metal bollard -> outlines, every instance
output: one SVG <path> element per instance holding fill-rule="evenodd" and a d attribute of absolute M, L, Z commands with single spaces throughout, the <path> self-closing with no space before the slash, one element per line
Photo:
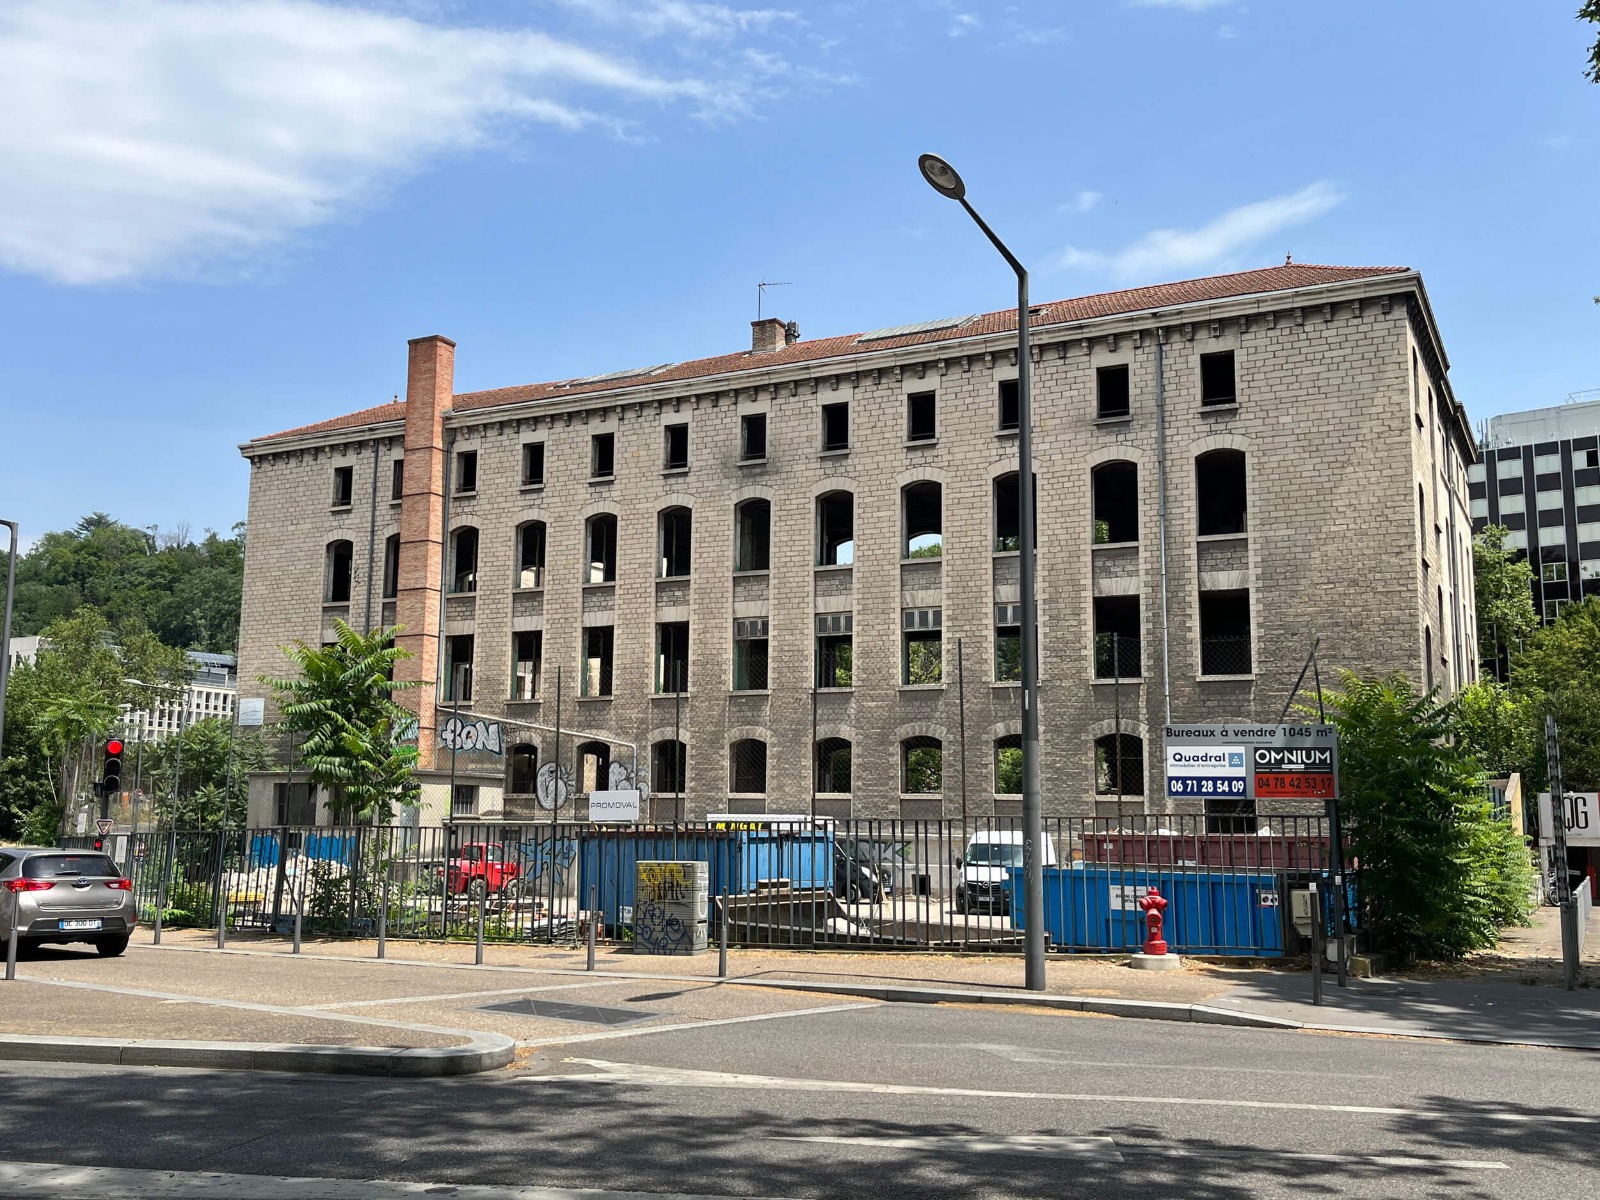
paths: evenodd
<path fill-rule="evenodd" d="M 587 961 L 586 970 L 593 972 L 596 968 L 596 937 L 597 915 L 595 911 L 596 900 L 595 891 L 591 888 L 591 902 L 587 926 Z"/>
<path fill-rule="evenodd" d="M 225 843 L 223 835 L 219 835 L 218 872 L 217 885 L 215 893 L 218 911 L 218 919 L 216 935 L 216 948 L 220 950 L 225 949 L 226 945 L 229 896 L 227 892 L 223 862 Z"/>
<path fill-rule="evenodd" d="M 1312 1001 L 1314 1005 L 1319 1006 L 1323 1003 L 1322 956 L 1322 940 L 1324 916 L 1320 901 L 1317 881 L 1311 881 L 1309 885 L 1310 893 L 1310 906 L 1312 922 L 1311 957 Z"/>
<path fill-rule="evenodd" d="M 303 891 L 299 884 L 304 875 L 304 861 L 297 861 L 295 897 L 295 911 L 293 927 L 293 936 L 292 953 L 297 955 L 301 953 L 302 945 Z"/>
<path fill-rule="evenodd" d="M 728 939 L 729 935 L 728 924 L 724 913 L 719 939 L 718 974 L 719 978 L 728 978 Z"/>
<path fill-rule="evenodd" d="M 386 946 L 387 911 L 389 899 L 389 872 L 386 864 L 383 878 L 381 904 L 379 918 L 377 942 L 377 958 L 381 960 L 385 958 Z"/>
<path fill-rule="evenodd" d="M 476 928 L 475 965 L 482 966 L 484 962 L 484 935 L 487 894 L 487 884 L 485 880 L 484 885 L 479 895 Z"/>
<path fill-rule="evenodd" d="M 12 913 L 7 942 L 7 953 L 5 973 L 5 980 L 14 980 L 16 976 L 16 966 L 18 933 L 17 929 L 18 917 L 18 899 L 16 893 L 12 893 Z"/>

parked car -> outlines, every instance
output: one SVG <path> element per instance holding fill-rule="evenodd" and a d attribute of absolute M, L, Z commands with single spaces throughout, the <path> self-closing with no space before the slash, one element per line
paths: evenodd
<path fill-rule="evenodd" d="M 26 847 L 0 847 L 0 919 L 0 939 L 8 939 L 15 921 L 19 947 L 51 943 L 92 943 L 102 956 L 120 956 L 127 947 L 138 916 L 131 882 L 105 853 Z"/>
<path fill-rule="evenodd" d="M 853 903 L 865 900 L 879 904 L 887 899 L 892 889 L 890 874 L 884 864 L 873 856 L 866 847 L 847 839 L 840 839 L 834 843 L 835 879 L 834 891 L 836 896 Z"/>
<path fill-rule="evenodd" d="M 446 877 L 448 894 L 457 895 L 465 894 L 476 900 L 486 894 L 495 894 L 511 901 L 520 896 L 523 884 L 518 863 L 507 860 L 503 844 L 495 842 L 488 843 L 474 842 L 461 845 L 452 859 L 436 868 L 436 878 Z"/>
<path fill-rule="evenodd" d="M 1017 830 L 977 830 L 969 839 L 964 855 L 954 862 L 960 873 L 955 893 L 955 912 L 965 912 L 986 909 L 1004 914 L 1010 911 L 1010 875 L 1023 869 L 1023 834 Z M 1056 866 L 1055 847 L 1048 836 L 1043 839 L 1043 866 Z"/>

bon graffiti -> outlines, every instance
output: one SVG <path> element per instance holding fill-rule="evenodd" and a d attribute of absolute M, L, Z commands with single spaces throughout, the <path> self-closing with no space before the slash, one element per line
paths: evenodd
<path fill-rule="evenodd" d="M 445 746 L 458 751 L 483 751 L 496 755 L 502 754 L 502 735 L 500 723 L 481 720 L 465 721 L 453 715 L 442 726 L 439 736 L 440 740 Z"/>

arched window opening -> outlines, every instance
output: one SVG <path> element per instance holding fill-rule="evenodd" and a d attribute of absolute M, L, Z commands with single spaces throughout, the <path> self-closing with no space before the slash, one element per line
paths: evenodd
<path fill-rule="evenodd" d="M 852 745 L 847 739 L 832 737 L 817 740 L 815 751 L 815 788 L 819 793 L 848 794 L 852 789 Z"/>
<path fill-rule="evenodd" d="M 993 482 L 994 550 L 998 552 L 1010 552 L 1020 550 L 1020 509 L 1019 476 L 1014 472 L 996 478 Z"/>
<path fill-rule="evenodd" d="M 1020 795 L 1023 791 L 1023 781 L 1022 745 L 1020 735 L 1014 734 L 1000 737 L 994 741 L 994 791 L 996 795 Z"/>
<path fill-rule="evenodd" d="M 452 550 L 451 593 L 471 593 L 476 591 L 478 563 L 479 533 L 475 527 L 465 526 L 453 531 L 451 542 Z"/>
<path fill-rule="evenodd" d="M 652 749 L 650 786 L 653 795 L 671 794 L 681 796 L 686 789 L 686 745 L 681 740 L 665 739 L 654 743 Z"/>
<path fill-rule="evenodd" d="M 749 499 L 736 507 L 736 547 L 735 570 L 741 572 L 770 570 L 771 505 L 766 499 Z"/>
<path fill-rule="evenodd" d="M 730 745 L 730 790 L 735 793 L 750 794 L 764 794 L 767 789 L 767 742 L 757 739 L 742 739 Z"/>
<path fill-rule="evenodd" d="M 602 513 L 589 518 L 586 528 L 587 566 L 585 577 L 586 583 L 606 583 L 615 581 L 617 560 L 617 518 L 614 514 Z"/>
<path fill-rule="evenodd" d="M 1244 452 L 1231 449 L 1219 449 L 1200 455 L 1196 461 L 1196 475 L 1198 530 L 1200 536 L 1230 535 L 1245 534 L 1247 527 L 1247 494 Z"/>
<path fill-rule="evenodd" d="M 347 540 L 337 540 L 327 546 L 325 560 L 325 601 L 329 603 L 348 603 L 351 597 L 353 550 L 353 543 Z"/>
<path fill-rule="evenodd" d="M 687 577 L 691 571 L 692 514 L 690 509 L 680 506 L 664 509 L 659 516 L 659 578 Z"/>
<path fill-rule="evenodd" d="M 543 587 L 546 562 L 546 527 L 543 521 L 530 521 L 519 526 L 517 532 L 517 568 L 515 586 L 522 589 L 537 589 Z"/>
<path fill-rule="evenodd" d="M 398 589 L 399 555 L 400 541 L 398 533 L 386 538 L 384 549 L 382 588 L 382 599 L 397 599 Z"/>
<path fill-rule="evenodd" d="M 903 740 L 901 744 L 902 791 L 907 794 L 940 794 L 942 790 L 942 743 L 940 739 L 929 736 L 917 736 Z"/>
<path fill-rule="evenodd" d="M 1145 786 L 1142 739 L 1134 735 L 1111 733 L 1095 739 L 1096 794 L 1101 795 L 1144 796 Z"/>
<path fill-rule="evenodd" d="M 854 551 L 853 510 L 853 493 L 837 491 L 825 494 L 817 499 L 818 551 L 818 565 L 847 565 L 853 563 Z"/>
<path fill-rule="evenodd" d="M 942 556 L 942 488 L 937 482 L 927 481 L 908 485 L 902 492 L 903 537 L 902 558 L 929 558 Z"/>
<path fill-rule="evenodd" d="M 577 747 L 578 787 L 582 793 L 609 789 L 610 763 L 611 759 L 609 744 L 599 741 L 588 741 Z"/>
<path fill-rule="evenodd" d="M 534 793 L 538 764 L 538 748 L 530 743 L 518 743 L 510 747 L 508 792 L 515 795 L 530 795 Z"/>

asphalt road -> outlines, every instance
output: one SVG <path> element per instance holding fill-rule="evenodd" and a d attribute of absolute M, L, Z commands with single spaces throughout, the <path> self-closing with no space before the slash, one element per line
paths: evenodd
<path fill-rule="evenodd" d="M 612 1189 L 702 1196 L 835 1197 L 1183 1196 L 1195 1199 L 1284 1196 L 1549 1196 L 1591 1193 L 1600 1181 L 1600 1063 L 1583 1053 L 1271 1032 L 980 1008 L 882 1005 L 741 1024 L 669 1029 L 537 1048 L 517 1069 L 453 1081 L 412 1081 L 10 1064 L 0 1069 L 0 1160 L 259 1175 Z"/>

